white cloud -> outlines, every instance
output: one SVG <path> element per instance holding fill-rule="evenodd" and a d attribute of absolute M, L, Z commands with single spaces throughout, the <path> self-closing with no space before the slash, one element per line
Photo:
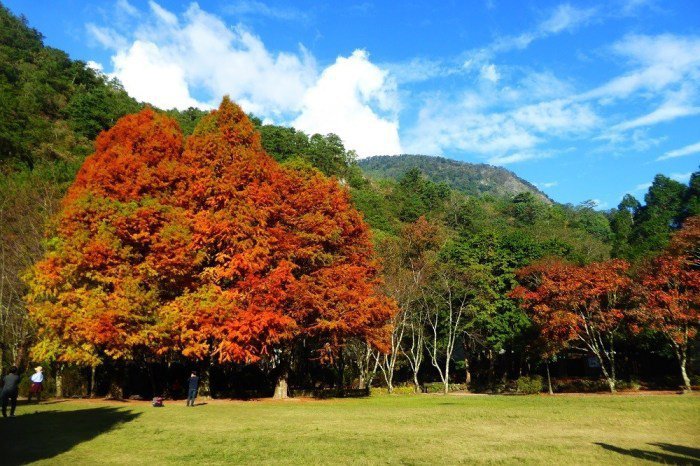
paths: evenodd
<path fill-rule="evenodd" d="M 558 182 L 557 181 L 553 181 L 551 182 L 547 182 L 533 183 L 539 188 L 544 189 L 553 187 L 558 186 Z"/>
<path fill-rule="evenodd" d="M 684 183 L 688 183 L 693 172 L 689 172 L 685 173 L 673 173 L 669 175 L 670 178 L 679 182 Z"/>
<path fill-rule="evenodd" d="M 550 151 L 535 148 L 548 139 L 560 136 L 585 134 L 599 124 L 599 118 L 589 105 L 570 102 L 562 99 L 522 105 L 509 110 L 496 111 L 491 96 L 467 93 L 460 99 L 453 99 L 436 97 L 428 100 L 419 113 L 418 123 L 407 132 L 407 145 L 409 152 L 441 154 L 448 150 L 458 150 L 487 157 L 490 163 L 505 164 L 548 157 L 552 155 Z"/>
<path fill-rule="evenodd" d="M 127 39 L 120 34 L 110 28 L 100 27 L 89 22 L 86 26 L 89 35 L 102 46 L 107 49 L 114 50 L 119 50 L 128 46 Z"/>
<path fill-rule="evenodd" d="M 700 153 L 700 142 L 696 142 L 698 143 L 691 144 L 678 149 L 667 152 L 662 156 L 656 159 L 658 161 L 679 157 Z"/>
<path fill-rule="evenodd" d="M 185 70 L 176 63 L 172 62 L 164 52 L 156 44 L 149 42 L 135 41 L 129 49 L 118 52 L 112 59 L 114 67 L 114 73 L 120 80 L 131 96 L 139 100 L 148 102 L 165 109 L 176 107 L 182 109 L 192 106 L 204 107 L 204 105 L 191 97 L 185 77 Z"/>
<path fill-rule="evenodd" d="M 555 34 L 560 32 L 574 29 L 589 22 L 593 18 L 596 13 L 596 8 L 583 9 L 574 7 L 569 4 L 563 4 L 558 6 L 549 18 L 540 24 L 539 30 L 541 31 L 541 34 Z"/>
<path fill-rule="evenodd" d="M 103 73 L 103 65 L 100 63 L 90 60 L 86 62 L 87 67 L 88 67 L 99 73 Z"/>
<path fill-rule="evenodd" d="M 615 154 L 632 151 L 637 152 L 644 152 L 657 146 L 667 139 L 667 136 L 653 137 L 649 137 L 647 128 L 638 128 L 630 132 L 612 131 L 607 131 L 592 139 L 607 141 L 607 143 L 597 149 L 597 152 L 602 152 Z"/>
<path fill-rule="evenodd" d="M 507 155 L 502 155 L 490 157 L 487 161 L 491 164 L 496 165 L 504 165 L 532 160 L 547 158 L 551 157 L 553 155 L 549 152 L 527 151 L 517 152 Z"/>
<path fill-rule="evenodd" d="M 394 78 L 398 84 L 410 83 L 423 81 L 437 77 L 444 77 L 460 72 L 459 67 L 446 65 L 442 60 L 422 58 L 414 58 L 404 62 L 382 64 L 381 67 L 387 69 Z"/>
<path fill-rule="evenodd" d="M 473 55 L 480 57 L 487 57 L 493 55 L 494 53 L 527 48 L 534 41 L 564 32 L 571 31 L 579 27 L 588 23 L 595 15 L 597 11 L 595 8 L 584 9 L 571 6 L 570 4 L 561 4 L 551 12 L 549 16 L 541 22 L 538 25 L 534 30 L 528 31 L 516 36 L 509 36 L 501 37 L 485 48 L 481 49 Z"/>
<path fill-rule="evenodd" d="M 271 53 L 259 38 L 240 26 L 231 30 L 218 18 L 200 9 L 196 4 L 191 4 L 181 20 L 151 1 L 152 16 L 135 30 L 135 42 L 128 48 L 122 49 L 113 57 L 114 75 L 124 83 L 126 89 L 136 97 L 160 106 L 183 108 L 193 105 L 208 106 L 197 102 L 191 94 L 192 89 L 202 89 L 209 97 L 209 105 L 214 104 L 225 94 L 229 94 L 247 110 L 265 115 L 278 116 L 298 109 L 304 92 L 314 82 L 317 73 L 314 59 L 302 47 L 298 53 Z M 163 82 L 163 88 L 159 89 L 157 82 Z"/>
<path fill-rule="evenodd" d="M 614 126 L 613 130 L 626 130 L 639 127 L 654 125 L 659 123 L 673 120 L 682 117 L 694 115 L 700 113 L 700 107 L 691 107 L 675 103 L 665 103 L 653 111 L 647 114 L 632 120 L 626 121 Z"/>
<path fill-rule="evenodd" d="M 173 26 L 177 26 L 178 22 L 177 16 L 159 5 L 155 1 L 149 1 L 149 6 L 152 11 L 159 20 L 168 25 Z"/>
<path fill-rule="evenodd" d="M 128 0 L 117 0 L 116 4 L 116 8 L 120 11 L 130 16 L 135 17 L 139 15 L 139 10 L 129 3 Z"/>
<path fill-rule="evenodd" d="M 633 15 L 645 7 L 653 7 L 657 0 L 624 0 L 620 11 L 624 15 Z"/>
<path fill-rule="evenodd" d="M 405 62 L 388 65 L 400 83 L 421 81 L 440 77 L 444 77 L 460 73 L 475 71 L 479 73 L 482 79 L 493 82 L 499 81 L 500 75 L 493 64 L 489 63 L 490 59 L 497 54 L 514 50 L 521 50 L 529 47 L 532 42 L 565 32 L 573 30 L 590 22 L 597 12 L 597 8 L 580 8 L 574 7 L 569 4 L 562 4 L 550 12 L 550 14 L 534 28 L 515 36 L 504 36 L 498 37 L 491 43 L 483 47 L 465 51 L 460 57 L 450 60 L 412 59 Z"/>
<path fill-rule="evenodd" d="M 652 183 L 648 182 L 646 183 L 644 183 L 636 185 L 633 189 L 632 192 L 642 192 L 648 190 L 652 185 Z"/>
<path fill-rule="evenodd" d="M 581 132 L 596 125 L 599 119 L 589 105 L 572 104 L 564 100 L 555 100 L 522 107 L 517 109 L 512 113 L 513 119 L 517 122 L 532 128 L 540 132 L 550 131 Z"/>
<path fill-rule="evenodd" d="M 349 149 L 355 149 L 360 156 L 378 154 L 395 154 L 401 152 L 398 130 L 396 85 L 386 71 L 371 63 L 367 53 L 357 50 L 349 57 L 342 57 L 320 72 L 313 56 L 301 45 L 296 52 L 271 52 L 260 38 L 241 25 L 230 28 L 219 18 L 202 10 L 197 4 L 192 4 L 180 18 L 151 0 L 150 13 L 142 15 L 138 24 L 123 35 L 111 29 L 88 24 L 88 31 L 100 44 L 116 52 L 112 55 L 113 73 L 133 97 L 163 108 L 211 107 L 226 94 L 242 105 L 245 110 L 274 121 L 292 122 L 305 132 L 337 133 Z M 264 4 L 253 1 L 230 5 L 229 12 L 247 12 Z M 281 16 L 280 10 L 262 9 L 262 14 Z M 193 97 L 195 90 L 200 98 Z"/>
<path fill-rule="evenodd" d="M 527 98 L 536 100 L 543 99 L 562 98 L 566 96 L 570 96 L 573 92 L 573 85 L 558 78 L 552 73 L 548 71 L 527 71 L 517 84 L 517 88 L 520 93 L 520 98 Z"/>
<path fill-rule="evenodd" d="M 649 137 L 645 128 L 682 117 L 700 114 L 700 104 L 697 99 L 700 76 L 700 38 L 668 35 L 654 36 L 629 35 L 611 47 L 617 56 L 623 58 L 623 66 L 633 69 L 589 91 L 576 94 L 570 85 L 545 72 L 539 75 L 530 73 L 518 83 L 495 90 L 483 89 L 473 100 L 480 103 L 478 107 L 457 106 L 447 97 L 442 97 L 446 104 L 438 120 L 446 125 L 441 132 L 428 123 L 425 128 L 412 131 L 412 141 L 419 141 L 418 133 L 429 140 L 424 146 L 438 152 L 456 149 L 485 154 L 495 163 L 511 163 L 541 158 L 541 144 L 563 137 L 579 138 L 601 128 L 603 132 L 592 139 L 607 141 L 599 150 L 613 153 L 628 151 L 644 151 L 654 147 L 664 140 L 665 136 Z M 609 123 L 610 117 L 603 117 L 612 100 L 639 98 L 660 102 L 646 114 L 614 124 Z M 561 31 L 593 20 L 594 10 L 575 14 L 563 7 L 539 28 L 539 33 Z M 468 66 L 473 67 L 477 58 L 471 57 Z M 418 125 L 426 124 L 426 118 L 418 120 Z M 484 138 L 478 139 L 473 134 L 482 134 Z M 508 46 L 516 46 L 517 42 L 510 41 Z M 495 130 L 493 125 L 501 125 L 502 129 Z M 505 48 L 507 43 L 502 41 L 499 46 Z M 437 111 L 431 110 L 429 114 L 434 116 Z M 505 122 L 511 122 L 513 126 L 507 127 Z M 540 37 L 533 33 L 530 38 Z"/>
<path fill-rule="evenodd" d="M 417 124 L 407 132 L 407 152 L 441 155 L 444 150 L 456 150 L 484 155 L 503 154 L 515 151 L 523 151 L 533 147 L 541 141 L 532 131 L 517 122 L 507 113 L 491 112 L 481 108 L 483 104 L 477 96 L 469 94 L 457 102 L 437 96 L 428 99 L 419 113 Z"/>
<path fill-rule="evenodd" d="M 495 84 L 500 79 L 500 75 L 497 70 L 495 64 L 482 65 L 480 72 L 482 78 Z"/>
<path fill-rule="evenodd" d="M 294 120 L 293 126 L 308 132 L 328 133 L 332 132 L 338 134 L 343 140 L 348 148 L 356 150 L 360 157 L 381 154 L 392 155 L 401 153 L 398 130 L 398 122 L 395 114 L 398 109 L 395 94 L 396 88 L 386 72 L 370 62 L 367 52 L 357 49 L 350 57 L 339 57 L 334 64 L 325 69 L 314 86 L 307 91 L 303 98 L 301 115 Z M 382 117 L 373 109 L 371 105 L 389 116 Z"/>
<path fill-rule="evenodd" d="M 252 0 L 239 0 L 224 7 L 224 13 L 237 16 L 261 16 L 281 20 L 296 21 L 294 20 L 307 21 L 309 18 L 308 13 L 293 8 L 283 7 L 273 7 L 260 1 Z"/>
<path fill-rule="evenodd" d="M 661 91 L 671 85 L 681 83 L 689 78 L 697 78 L 700 71 L 700 38 L 691 36 L 687 37 L 666 34 L 657 36 L 631 35 L 627 36 L 612 47 L 612 51 L 631 65 L 636 67 L 633 71 L 613 79 L 599 87 L 581 95 L 580 99 L 609 98 L 624 98 L 639 90 Z"/>

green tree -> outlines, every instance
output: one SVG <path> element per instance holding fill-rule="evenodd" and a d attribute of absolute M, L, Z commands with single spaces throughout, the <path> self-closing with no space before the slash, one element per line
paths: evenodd
<path fill-rule="evenodd" d="M 684 198 L 686 194 L 687 187 L 681 183 L 662 175 L 657 175 L 645 196 L 645 205 L 639 208 L 635 216 L 633 229 L 630 238 L 633 257 L 643 257 L 652 255 L 661 250 L 668 244 L 672 231 L 679 227 L 683 218 L 684 210 Z"/>

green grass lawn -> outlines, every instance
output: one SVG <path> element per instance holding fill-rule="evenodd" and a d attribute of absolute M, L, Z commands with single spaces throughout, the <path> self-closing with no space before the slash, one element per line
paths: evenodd
<path fill-rule="evenodd" d="M 700 397 L 692 395 L 640 396 L 420 396 L 385 396 L 363 399 L 226 402 L 216 401 L 187 409 L 182 402 L 166 402 L 165 408 L 154 408 L 144 402 L 61 401 L 19 407 L 17 418 L 0 419 L 0 465 L 37 461 L 49 464 L 256 464 L 304 464 L 357 463 L 446 464 L 479 462 L 573 464 L 654 462 L 700 464 Z"/>

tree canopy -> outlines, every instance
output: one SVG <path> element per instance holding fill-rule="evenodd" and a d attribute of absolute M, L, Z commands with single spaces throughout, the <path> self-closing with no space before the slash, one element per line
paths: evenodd
<path fill-rule="evenodd" d="M 387 324 L 396 306 L 378 292 L 380 281 L 368 230 L 343 187 L 319 173 L 281 167 L 265 153 L 253 125 L 237 105 L 225 98 L 219 109 L 203 118 L 186 139 L 175 121 L 150 109 L 125 117 L 98 138 L 95 153 L 86 160 L 63 202 L 45 258 L 37 264 L 31 280 L 30 313 L 40 324 L 41 337 L 65 349 L 57 358 L 80 363 L 104 354 L 112 358 L 132 358 L 136 352 L 180 352 L 187 357 L 252 362 L 290 347 L 305 337 L 322 353 L 337 351 L 351 339 L 359 339 L 379 349 L 385 348 Z"/>

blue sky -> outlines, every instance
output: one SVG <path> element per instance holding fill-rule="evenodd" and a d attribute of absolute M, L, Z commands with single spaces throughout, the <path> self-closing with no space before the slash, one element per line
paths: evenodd
<path fill-rule="evenodd" d="M 556 201 L 575 203 L 593 199 L 603 208 L 614 207 L 626 192 L 642 198 L 655 174 L 662 173 L 685 183 L 700 163 L 700 1 L 619 0 L 594 2 L 476 0 L 467 2 L 431 1 L 284 2 L 247 0 L 185 2 L 121 0 L 86 2 L 71 0 L 12 0 L 4 2 L 14 12 L 23 15 L 46 36 L 46 42 L 120 79 L 133 97 L 162 107 L 215 106 L 225 93 L 254 113 L 273 123 L 291 125 L 309 132 L 335 132 L 360 155 L 420 153 L 504 166 L 539 186 Z"/>

